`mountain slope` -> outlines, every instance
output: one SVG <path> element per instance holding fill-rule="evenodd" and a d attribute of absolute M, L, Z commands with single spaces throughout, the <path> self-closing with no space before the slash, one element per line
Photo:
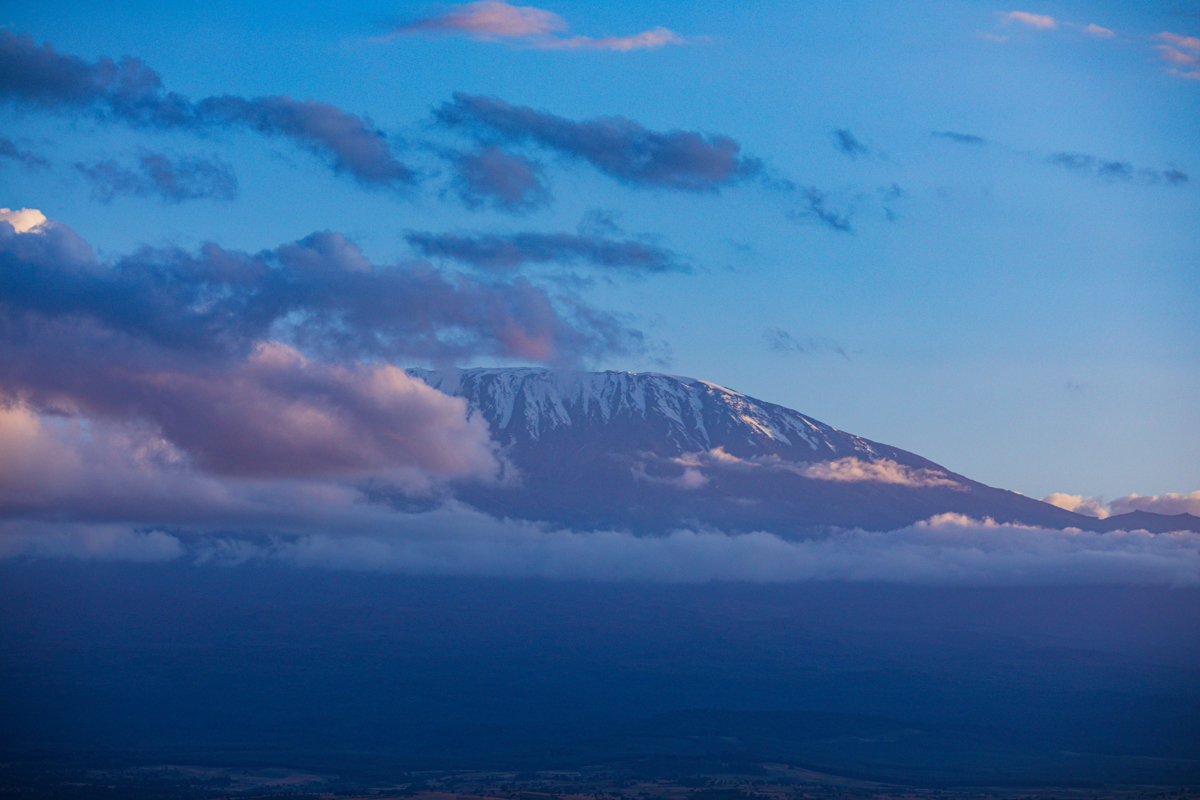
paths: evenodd
<path fill-rule="evenodd" d="M 582 528 L 618 528 L 653 534 L 684 526 L 707 526 L 736 531 L 765 530 L 785 536 L 803 536 L 827 525 L 889 531 L 946 512 L 1057 528 L 1088 525 L 1090 518 L 970 480 L 916 454 L 847 433 L 789 409 L 756 399 L 706 381 L 656 373 L 593 373 L 522 369 L 409 370 L 409 374 L 446 393 L 467 398 L 472 413 L 481 413 L 521 479 L 500 487 L 460 486 L 458 497 L 490 513 Z"/>

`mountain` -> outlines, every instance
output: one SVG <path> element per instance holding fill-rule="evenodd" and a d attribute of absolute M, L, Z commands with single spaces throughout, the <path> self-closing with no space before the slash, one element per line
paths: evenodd
<path fill-rule="evenodd" d="M 986 486 L 913 453 L 847 433 L 795 411 L 702 380 L 658 373 L 603 372 L 594 373 L 517 368 L 495 369 L 408 370 L 409 374 L 444 392 L 467 399 L 471 413 L 481 414 L 518 476 L 495 486 L 458 486 L 458 498 L 491 514 L 546 522 L 581 529 L 615 528 L 650 534 L 682 527 L 706 526 L 728 531 L 766 530 L 785 537 L 802 537 L 831 526 L 890 531 L 945 512 L 1055 528 L 1087 527 L 1098 521 L 1015 493 Z"/>

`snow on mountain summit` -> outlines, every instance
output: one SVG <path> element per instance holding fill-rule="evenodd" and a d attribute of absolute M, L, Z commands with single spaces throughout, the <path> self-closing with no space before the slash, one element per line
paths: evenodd
<path fill-rule="evenodd" d="M 587 432 L 633 448 L 679 453 L 713 450 L 720 447 L 734 456 L 775 456 L 794 461 L 809 461 L 854 456 L 872 459 L 896 455 L 880 452 L 880 445 L 846 433 L 794 411 L 750 397 L 714 383 L 678 375 L 611 371 L 595 373 L 528 368 L 496 369 L 482 368 L 440 370 L 408 369 L 409 374 L 446 393 L 467 398 L 472 413 L 482 413 L 501 445 L 539 442 L 560 437 L 577 438 Z"/>

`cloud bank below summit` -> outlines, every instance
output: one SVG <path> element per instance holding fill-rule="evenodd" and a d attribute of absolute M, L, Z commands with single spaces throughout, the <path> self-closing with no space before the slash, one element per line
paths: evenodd
<path fill-rule="evenodd" d="M 788 541 L 766 532 L 731 535 L 719 531 L 679 529 L 662 536 L 638 537 L 626 532 L 556 530 L 517 520 L 498 520 L 468 508 L 448 507 L 422 514 L 393 514 L 389 533 L 335 535 L 323 533 L 246 538 L 231 535 L 172 533 L 114 525 L 0 525 L 0 558 L 60 558 L 126 561 L 169 561 L 187 559 L 198 565 L 234 567 L 249 563 L 336 570 L 375 571 L 419 575 L 681 583 L 728 581 L 769 583 L 807 581 L 871 582 L 961 586 L 1071 585 L 1200 585 L 1200 533 L 1176 533 L 1056 531 L 947 514 L 892 532 L 841 531 L 802 541 Z"/>

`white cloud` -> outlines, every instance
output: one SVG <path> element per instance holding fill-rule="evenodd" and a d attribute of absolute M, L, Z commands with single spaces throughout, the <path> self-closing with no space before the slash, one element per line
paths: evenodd
<path fill-rule="evenodd" d="M 1019 11 L 1013 11 L 1004 15 L 1005 21 L 1013 21 L 1039 29 L 1057 29 L 1057 23 L 1053 17 L 1025 12 Z"/>
<path fill-rule="evenodd" d="M 846 482 L 873 482 L 902 485 L 913 487 L 959 487 L 960 485 L 939 471 L 930 469 L 917 469 L 905 466 L 889 459 L 864 461 L 851 456 L 834 461 L 814 463 L 802 469 L 799 473 L 812 479 Z"/>
<path fill-rule="evenodd" d="M 6 208 L 0 208 L 0 220 L 9 223 L 16 233 L 39 232 L 40 228 L 49 221 L 39 210 L 25 208 L 14 210 Z"/>

